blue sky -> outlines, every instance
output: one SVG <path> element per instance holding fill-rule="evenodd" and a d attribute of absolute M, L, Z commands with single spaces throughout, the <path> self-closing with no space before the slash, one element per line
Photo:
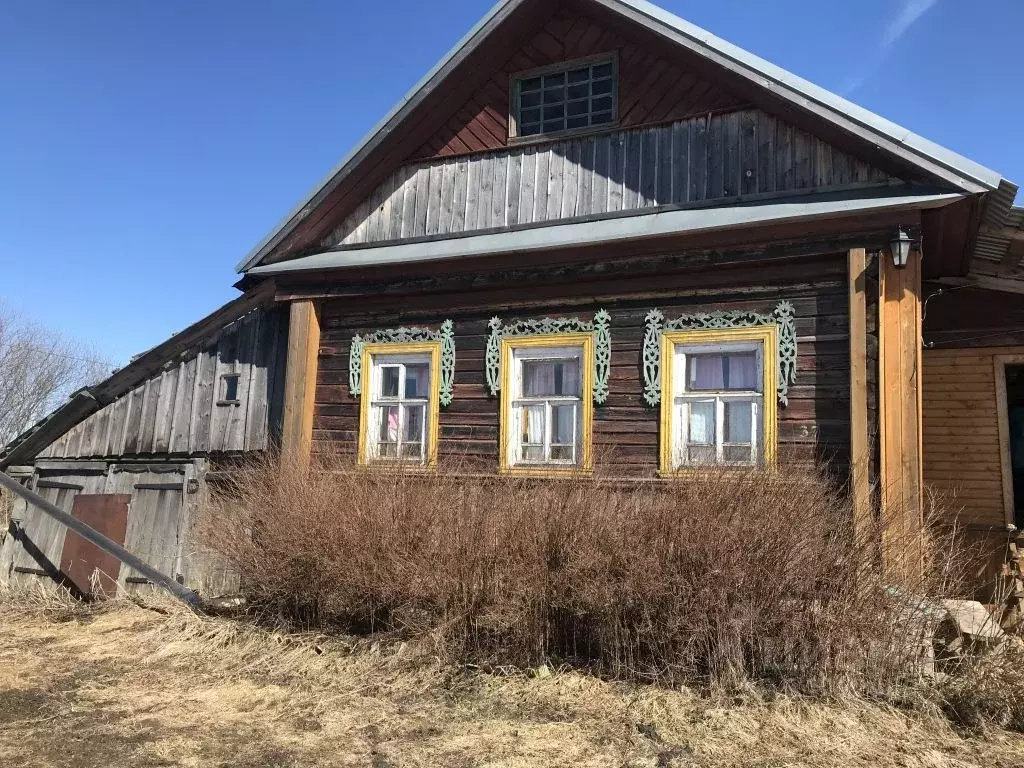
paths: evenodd
<path fill-rule="evenodd" d="M 100 354 L 120 364 L 234 297 L 234 265 L 489 7 L 489 0 L 379 0 L 369 3 L 331 1 L 179 0 L 172 2 L 9 0 L 0 13 L 0 296 L 32 316 L 94 345 Z M 1020 53 L 1024 3 L 1019 0 L 771 0 L 661 0 L 660 5 L 719 35 L 1020 182 L 1024 182 L 1024 91 Z"/>

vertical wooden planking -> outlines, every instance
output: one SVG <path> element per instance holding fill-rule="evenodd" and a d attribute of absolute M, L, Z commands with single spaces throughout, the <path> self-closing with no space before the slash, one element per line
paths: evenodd
<path fill-rule="evenodd" d="M 536 177 L 534 193 L 533 222 L 540 222 L 546 220 L 549 192 L 549 182 L 548 175 L 550 158 L 551 154 L 550 150 L 538 149 L 536 156 Z"/>
<path fill-rule="evenodd" d="M 404 197 L 402 209 L 401 237 L 406 238 L 413 236 L 415 228 L 416 202 L 418 193 L 417 188 L 420 179 L 417 167 L 414 166 L 406 169 L 406 179 L 404 185 Z"/>
<path fill-rule="evenodd" d="M 647 128 L 640 132 L 641 145 L 640 150 L 640 180 L 638 202 L 638 207 L 649 207 L 657 204 L 657 193 L 660 169 L 659 165 L 661 161 L 658 153 L 659 145 L 657 128 Z"/>
<path fill-rule="evenodd" d="M 408 177 L 408 169 L 404 167 L 398 169 L 393 176 L 393 185 L 394 191 L 391 197 L 390 207 L 389 238 L 399 240 L 402 236 L 402 221 L 403 217 L 406 185 Z"/>
<path fill-rule="evenodd" d="M 673 140 L 673 125 L 669 124 L 653 129 L 657 139 L 657 182 L 656 193 L 654 205 L 664 205 L 672 203 L 673 199 L 674 169 Z"/>
<path fill-rule="evenodd" d="M 757 114 L 757 130 L 758 193 L 772 193 L 776 191 L 776 168 L 775 149 L 776 121 L 774 117 L 760 110 Z"/>
<path fill-rule="evenodd" d="M 851 488 L 854 506 L 854 520 L 855 532 L 861 548 L 866 544 L 872 527 L 872 517 L 870 490 L 870 450 L 868 412 L 867 313 L 866 295 L 867 275 L 867 261 L 865 248 L 855 248 L 848 252 L 849 345 L 850 359 Z"/>
<path fill-rule="evenodd" d="M 500 153 L 494 158 L 493 177 L 491 196 L 491 210 L 489 227 L 504 227 L 506 219 L 507 176 L 508 172 L 509 158 L 506 153 Z"/>
<path fill-rule="evenodd" d="M 592 211 L 592 196 L 595 175 L 594 171 L 595 163 L 595 137 L 587 137 L 581 140 L 579 147 L 579 157 L 576 210 L 576 214 L 580 216 L 589 215 Z"/>
<path fill-rule="evenodd" d="M 689 200 L 694 202 L 705 200 L 707 196 L 708 152 L 708 118 L 695 118 L 691 121 L 689 158 L 690 176 L 690 193 Z"/>
<path fill-rule="evenodd" d="M 426 214 L 424 234 L 429 235 L 435 235 L 439 230 L 439 223 L 442 199 L 443 163 L 435 163 L 430 166 L 428 174 L 428 195 L 426 203 Z"/>
<path fill-rule="evenodd" d="M 727 141 L 727 116 L 716 115 L 711 118 L 709 129 L 708 148 L 708 156 L 707 199 L 715 199 L 723 197 L 726 193 L 725 178 L 726 170 L 725 166 L 728 154 Z"/>
<path fill-rule="evenodd" d="M 282 452 L 290 461 L 305 464 L 309 460 L 312 444 L 313 421 L 320 337 L 319 308 L 310 301 L 293 301 L 290 306 L 289 326 L 284 391 L 284 410 L 282 422 Z"/>
<path fill-rule="evenodd" d="M 214 405 L 217 361 L 215 348 L 205 348 L 197 355 L 197 370 L 190 427 L 189 451 L 193 453 L 207 452 L 210 448 L 210 434 L 212 413 Z"/>
<path fill-rule="evenodd" d="M 156 423 L 157 408 L 160 396 L 161 382 L 160 378 L 151 378 L 145 384 L 145 401 L 140 429 L 139 453 L 148 454 L 153 452 Z"/>
<path fill-rule="evenodd" d="M 234 323 L 220 335 L 216 349 L 216 370 L 214 376 L 214 399 L 211 420 L 209 451 L 229 451 L 235 449 L 231 442 L 233 435 L 237 440 L 238 447 L 241 448 L 241 435 L 244 429 L 244 409 L 240 405 L 228 404 L 223 398 L 224 376 L 230 374 L 238 375 L 238 399 L 244 404 L 247 393 L 249 366 L 241 363 L 241 351 L 247 341 L 251 344 L 251 336 L 245 336 L 249 318 L 245 316 Z"/>
<path fill-rule="evenodd" d="M 467 229 L 481 229 L 488 228 L 490 224 L 494 179 L 494 168 L 497 158 L 487 155 L 481 155 L 474 159 L 474 166 L 479 172 L 476 178 L 475 190 L 476 190 L 475 211 L 473 216 L 467 215 Z"/>
<path fill-rule="evenodd" d="M 522 163 L 520 189 L 520 198 L 518 210 L 517 224 L 528 224 L 534 222 L 534 210 L 537 169 L 537 152 L 535 147 L 528 147 L 522 157 Z"/>
<path fill-rule="evenodd" d="M 469 158 L 460 158 L 456 160 L 453 195 L 451 232 L 460 232 L 465 228 L 466 202 L 468 191 Z"/>
<path fill-rule="evenodd" d="M 580 163 L 579 158 L 581 145 L 579 139 L 568 140 L 564 145 L 565 155 L 563 159 L 562 185 L 560 205 L 560 209 L 557 215 L 558 218 L 570 218 L 576 215 L 576 210 L 580 170 Z"/>
<path fill-rule="evenodd" d="M 175 396 L 169 449 L 170 453 L 188 453 L 193 400 L 195 389 L 198 358 L 193 356 L 183 362 L 181 376 Z"/>
<path fill-rule="evenodd" d="M 413 236 L 423 236 L 426 232 L 426 225 L 431 199 L 431 168 L 425 165 L 417 169 L 417 187 L 415 205 L 415 217 L 413 223 Z"/>
<path fill-rule="evenodd" d="M 547 188 L 547 209 L 544 218 L 548 221 L 556 220 L 560 216 L 566 149 L 568 142 L 562 142 L 557 145 L 553 146 L 548 153 L 549 157 Z"/>
<path fill-rule="evenodd" d="M 507 177 L 506 208 L 504 214 L 504 226 L 513 226 L 518 223 L 523 167 L 523 154 L 517 152 L 509 155 Z"/>
<path fill-rule="evenodd" d="M 626 150 L 625 143 L 625 137 L 623 133 L 617 133 L 609 136 L 608 193 L 607 212 L 616 212 L 622 210 L 624 203 L 626 170 L 625 161 Z"/>
<path fill-rule="evenodd" d="M 174 404 L 180 375 L 180 365 L 162 371 L 160 378 L 161 389 L 155 416 L 155 422 L 153 448 L 153 453 L 167 453 L 169 449 Z"/>
<path fill-rule="evenodd" d="M 592 188 L 590 212 L 598 214 L 608 211 L 608 198 L 610 183 L 610 148 L 613 138 L 606 134 L 595 138 L 593 183 Z"/>
<path fill-rule="evenodd" d="M 795 130 L 793 138 L 793 188 L 798 189 L 810 188 L 814 181 L 814 172 L 812 156 L 812 137 L 804 131 Z"/>
<path fill-rule="evenodd" d="M 776 125 L 776 145 L 775 149 L 776 171 L 776 185 L 778 190 L 789 190 L 794 188 L 794 171 L 793 152 L 794 130 L 791 125 L 779 120 Z"/>
<path fill-rule="evenodd" d="M 756 195 L 759 190 L 759 178 L 757 122 L 755 113 L 749 110 L 738 113 L 739 127 L 739 195 Z"/>
<path fill-rule="evenodd" d="M 146 388 L 144 384 L 135 388 L 131 393 L 126 425 L 124 447 L 124 455 L 140 454 L 141 429 L 143 412 L 145 403 L 145 394 Z"/>
<path fill-rule="evenodd" d="M 390 176 L 375 189 L 372 198 L 371 209 L 367 218 L 366 242 L 379 242 L 387 238 L 387 228 L 389 212 L 385 213 L 385 206 L 391 192 L 391 177 Z"/>
<path fill-rule="evenodd" d="M 268 430 L 270 383 L 270 369 L 276 357 L 279 311 L 260 310 L 254 335 L 252 353 L 252 370 L 249 389 L 249 395 L 246 405 L 246 430 L 243 448 L 248 451 L 262 450 L 268 447 Z"/>
<path fill-rule="evenodd" d="M 671 125 L 671 142 L 672 194 L 670 202 L 677 204 L 687 203 L 690 199 L 690 182 L 689 131 L 692 121 L 677 121 Z"/>
<path fill-rule="evenodd" d="M 624 151 L 624 168 L 621 210 L 630 210 L 638 207 L 640 200 L 640 191 L 643 132 L 639 131 L 630 131 L 625 134 Z"/>
<path fill-rule="evenodd" d="M 122 396 L 109 406 L 112 411 L 111 421 L 106 445 L 103 451 L 104 456 L 117 456 L 121 454 L 123 447 L 124 430 L 126 421 L 128 400 L 127 396 Z"/>
<path fill-rule="evenodd" d="M 454 198 L 455 168 L 455 160 L 449 159 L 443 162 L 442 171 L 442 176 L 439 205 L 439 214 L 437 228 L 438 234 L 446 234 L 451 231 L 452 217 L 452 210 Z"/>

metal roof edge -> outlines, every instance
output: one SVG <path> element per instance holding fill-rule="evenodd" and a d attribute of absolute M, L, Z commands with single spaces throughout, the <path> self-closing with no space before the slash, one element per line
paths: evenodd
<path fill-rule="evenodd" d="M 530 252 L 661 237 L 675 234 L 704 232 L 774 223 L 905 209 L 938 207 L 964 197 L 961 193 L 949 192 L 911 193 L 905 188 L 891 194 L 872 197 L 829 195 L 748 205 L 668 211 L 593 221 L 551 225 L 537 228 L 377 247 L 368 249 L 324 252 L 252 269 L 249 274 L 260 276 L 284 275 L 315 270 L 353 268 L 430 261 L 445 261 L 456 258 Z"/>
<path fill-rule="evenodd" d="M 474 38 L 482 34 L 486 37 L 492 24 L 498 23 L 525 0 L 499 0 L 420 80 L 416 82 L 385 116 L 378 121 L 342 159 L 288 212 L 236 266 L 236 273 L 243 273 L 260 260 L 290 232 L 294 221 L 303 217 L 310 212 L 309 208 L 326 189 L 333 188 L 332 182 L 338 179 L 352 162 L 390 132 L 389 124 L 401 121 L 404 112 L 409 111 L 429 92 L 426 88 L 433 79 L 463 56 L 475 50 Z"/>

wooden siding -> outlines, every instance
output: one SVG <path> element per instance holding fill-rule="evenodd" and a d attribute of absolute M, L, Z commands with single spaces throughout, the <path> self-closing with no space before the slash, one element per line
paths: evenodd
<path fill-rule="evenodd" d="M 561 8 L 513 55 L 487 79 L 466 102 L 458 106 L 444 126 L 413 154 L 417 158 L 449 156 L 504 147 L 508 142 L 511 77 L 517 73 L 570 60 L 606 53 L 616 54 L 618 58 L 619 123 L 623 128 L 662 122 L 744 106 L 742 98 L 687 69 L 678 62 L 656 56 L 647 48 L 583 15 Z"/>
<path fill-rule="evenodd" d="M 640 356 L 646 312 L 658 306 L 669 317 L 682 313 L 734 309 L 769 311 L 782 298 L 796 306 L 799 347 L 797 382 L 790 390 L 790 404 L 779 412 L 780 459 L 784 462 L 831 461 L 836 472 L 845 477 L 849 459 L 849 365 L 846 251 L 798 257 L 783 265 L 708 270 L 700 255 L 637 259 L 631 268 L 642 273 L 646 288 L 641 292 L 637 277 L 616 279 L 612 273 L 623 264 L 589 264 L 590 280 L 577 279 L 544 287 L 541 280 L 509 283 L 509 277 L 477 275 L 475 291 L 421 295 L 422 284 L 409 282 L 403 295 L 324 300 L 321 316 L 321 346 L 314 427 L 314 450 L 355 457 L 360 401 L 350 395 L 348 385 L 349 347 L 353 334 L 402 325 L 437 326 L 444 318 L 454 319 L 456 339 L 455 401 L 440 413 L 439 463 L 453 462 L 478 471 L 496 471 L 498 464 L 498 399 L 488 396 L 484 386 L 484 355 L 488 319 L 496 314 L 505 319 L 575 316 L 589 319 L 598 308 L 611 312 L 612 368 L 608 403 L 594 410 L 595 472 L 625 477 L 653 476 L 657 465 L 659 411 L 643 403 Z M 401 295 L 403 282 L 397 277 L 388 286 Z"/>
<path fill-rule="evenodd" d="M 759 199 L 792 192 L 824 191 L 894 183 L 898 180 L 757 109 L 717 115 L 706 115 L 655 127 L 613 132 L 514 148 L 504 151 L 431 161 L 400 168 L 322 241 L 325 248 L 497 229 L 677 205 Z"/>
<path fill-rule="evenodd" d="M 207 346 L 168 363 L 164 370 L 84 420 L 39 454 L 41 458 L 69 458 L 112 457 L 132 455 L 199 454 L 214 452 L 259 450 L 267 447 L 270 433 L 279 418 L 283 369 L 280 359 L 287 324 L 280 311 L 254 310 L 222 330 Z M 228 373 L 238 373 L 238 404 L 218 404 L 221 375 Z"/>
<path fill-rule="evenodd" d="M 979 348 L 941 349 L 925 349 L 923 357 L 923 435 L 925 483 L 944 497 L 955 508 L 962 508 L 962 519 L 966 524 L 1002 527 L 1005 523 L 1002 472 L 994 364 L 994 355 L 1024 353 L 1024 348 L 1003 347 L 994 349 Z"/>

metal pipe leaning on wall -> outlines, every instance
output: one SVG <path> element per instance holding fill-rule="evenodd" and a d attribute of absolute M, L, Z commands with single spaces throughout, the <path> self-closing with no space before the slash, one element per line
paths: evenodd
<path fill-rule="evenodd" d="M 154 569 L 123 547 L 21 485 L 7 474 L 0 471 L 0 484 L 32 505 L 36 507 L 69 529 L 144 576 L 152 583 L 161 587 L 194 609 L 203 609 L 203 602 L 197 594 L 172 578 Z"/>

